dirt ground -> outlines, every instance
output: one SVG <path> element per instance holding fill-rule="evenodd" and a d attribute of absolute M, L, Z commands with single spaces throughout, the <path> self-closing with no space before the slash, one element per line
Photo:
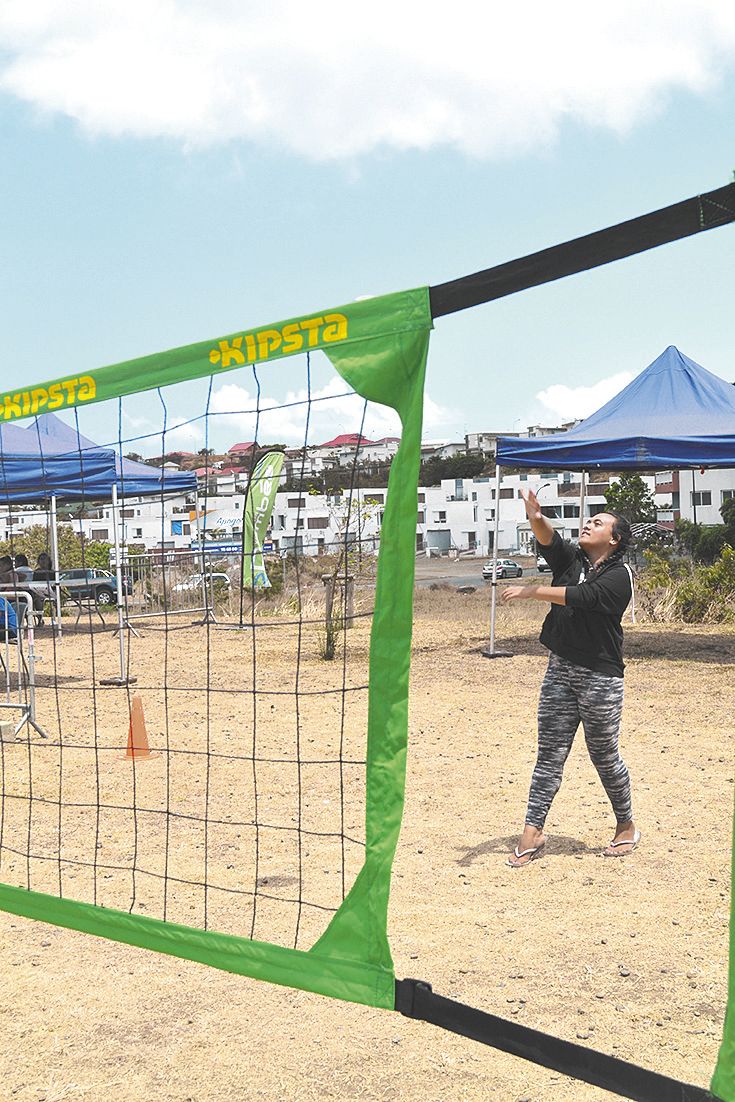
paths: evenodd
<path fill-rule="evenodd" d="M 735 634 L 731 629 L 646 625 L 628 627 L 623 753 L 630 767 L 642 844 L 633 857 L 612 861 L 599 856 L 613 826 L 606 799 L 579 737 L 549 820 L 547 856 L 520 872 L 503 865 L 522 820 L 534 750 L 535 707 L 546 656 L 536 639 L 543 609 L 525 603 L 500 612 L 497 637 L 515 656 L 489 662 L 478 653 L 488 637 L 488 594 L 482 585 L 471 595 L 444 588 L 417 591 L 406 808 L 393 879 L 389 928 L 397 975 L 424 978 L 443 994 L 696 1084 L 707 1084 L 716 1057 L 725 1006 L 733 780 L 731 723 Z M 47 890 L 124 906 L 134 880 L 139 910 L 197 924 L 204 920 L 202 812 L 216 824 L 208 829 L 208 924 L 307 947 L 323 928 L 341 893 L 341 832 L 350 836 L 344 855 L 346 884 L 360 863 L 364 691 L 369 623 L 366 617 L 349 633 L 348 661 L 322 662 L 317 624 L 257 632 L 258 680 L 252 681 L 253 633 L 211 630 L 207 679 L 207 630 L 184 626 L 168 635 L 146 629 L 130 650 L 153 749 L 172 752 L 135 766 L 137 818 L 128 811 L 134 772 L 124 755 L 128 702 L 125 690 L 91 690 L 89 632 L 72 633 L 57 647 L 48 634 L 39 637 L 39 719 L 48 726 L 49 745 L 33 751 L 33 796 L 41 809 L 32 821 L 33 862 L 3 850 L 2 879 Z M 210 968 L 0 914 L 0 1101 L 217 1102 L 226 1100 L 351 1098 L 367 1100 L 586 1102 L 612 1096 L 391 1012 L 371 1010 L 218 972 Z M 21 741 L 6 749 L 4 844 L 28 838 L 27 744 Z M 256 868 L 247 823 L 255 812 L 250 751 L 256 701 L 259 820 L 270 823 Z M 115 673 L 117 646 L 110 630 L 94 633 L 95 679 Z M 300 688 L 328 687 L 329 696 L 302 697 L 297 718 L 293 701 L 295 666 L 282 657 L 301 646 Z M 53 856 L 60 792 L 63 809 L 64 864 Z M 289 826 L 300 811 L 306 829 L 300 861 Z M 64 747 L 60 754 L 53 679 L 56 666 Z M 186 819 L 163 816 L 166 798 Z M 107 810 L 99 821 L 92 810 L 100 794 Z M 297 773 L 296 752 L 313 763 Z M 299 888 L 308 906 L 294 907 Z"/>

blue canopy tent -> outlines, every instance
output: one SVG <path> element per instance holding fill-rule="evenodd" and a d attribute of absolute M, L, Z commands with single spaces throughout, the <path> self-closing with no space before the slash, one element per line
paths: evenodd
<path fill-rule="evenodd" d="M 46 454 L 51 451 L 68 457 L 91 456 L 100 452 L 109 452 L 114 456 L 118 493 L 125 496 L 145 496 L 194 492 L 196 488 L 196 477 L 194 473 L 166 470 L 122 457 L 114 445 L 99 446 L 51 412 L 34 418 L 24 430 L 15 430 L 30 438 L 32 452 Z M 109 497 L 111 488 L 102 496 Z"/>
<path fill-rule="evenodd" d="M 56 570 L 58 566 L 58 550 L 56 542 L 56 500 L 80 502 L 111 499 L 118 594 L 123 593 L 119 531 L 119 500 L 127 497 L 158 496 L 196 492 L 197 482 L 194 473 L 165 470 L 123 458 L 114 447 L 101 447 L 52 413 L 37 416 L 25 429 L 13 424 L 0 426 L 0 503 L 20 503 L 49 502 L 52 554 Z M 118 601 L 118 625 L 120 645 L 120 679 L 125 680 L 124 621 L 121 605 Z M 60 588 L 56 576 L 57 627 L 60 632 Z"/>
<path fill-rule="evenodd" d="M 537 438 L 498 437 L 496 457 L 495 530 L 493 557 L 496 563 L 499 526 L 500 467 L 575 470 L 582 472 L 580 503 L 580 527 L 583 519 L 585 472 L 589 470 L 635 471 L 735 467 L 735 387 L 687 357 L 671 345 L 656 360 L 605 405 L 568 431 Z M 490 649 L 482 653 L 491 658 L 507 652 L 495 652 L 496 578 L 493 570 Z"/>
<path fill-rule="evenodd" d="M 567 432 L 531 439 L 503 437 L 498 439 L 496 459 L 499 466 L 587 470 L 592 469 L 653 471 L 664 469 L 735 466 L 735 387 L 700 366 L 673 346 L 669 347 L 627 386 L 597 411 Z"/>
<path fill-rule="evenodd" d="M 42 450 L 27 430 L 9 423 L 0 427 L 0 503 L 22 502 L 28 504 L 53 498 L 80 501 L 110 496 L 110 488 L 117 475 L 114 451 L 106 449 L 97 449 L 93 452 L 71 453 L 52 443 Z"/>

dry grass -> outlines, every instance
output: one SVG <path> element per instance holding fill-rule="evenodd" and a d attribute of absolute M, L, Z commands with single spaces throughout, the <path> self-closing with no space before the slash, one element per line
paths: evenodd
<path fill-rule="evenodd" d="M 516 657 L 489 662 L 478 655 L 489 631 L 487 591 L 466 595 L 442 589 L 417 591 L 406 813 L 395 870 L 391 907 L 391 935 L 397 974 L 425 977 L 442 993 L 693 1082 L 706 1083 L 716 1055 L 725 1001 L 733 767 L 730 730 L 735 633 L 730 627 L 629 627 L 624 744 L 644 843 L 631 859 L 609 862 L 598 856 L 612 826 L 606 800 L 579 738 L 549 822 L 550 843 L 547 857 L 519 873 L 502 864 L 522 818 L 534 749 L 535 706 L 546 657 L 537 641 L 540 609 L 528 602 L 499 611 L 498 638 Z M 599 1102 L 604 1093 L 394 1015 L 326 1000 L 0 914 L 2 975 L 0 1097 L 15 1100 L 217 1102 L 221 1099 L 389 1099 Z M 165 736 L 164 702 L 158 692 L 164 640 L 149 630 L 132 651 L 155 741 Z M 65 723 L 80 737 L 89 724 L 90 693 L 72 687 L 85 679 L 85 636 L 64 643 L 58 660 L 67 680 Z M 110 785 L 129 783 L 129 766 L 116 758 L 125 728 L 124 694 L 108 693 L 97 723 Z M 248 684 L 250 635 L 216 632 L 213 680 L 222 688 Z M 229 752 L 249 731 L 238 697 L 223 693 L 209 740 Z M 169 713 L 169 740 L 186 751 L 201 745 L 204 695 Z M 202 666 L 203 629 L 185 629 L 170 638 L 175 676 L 187 683 Z M 320 707 L 304 715 L 304 733 L 319 754 L 334 745 L 341 717 Z M 258 636 L 269 678 L 287 685 L 293 675 L 278 629 Z M 341 679 L 341 662 L 321 663 L 314 628 L 302 638 L 304 670 L 313 683 Z M 224 839 L 214 858 L 217 873 L 252 875 L 241 840 Z M 268 707 L 259 730 L 265 747 L 275 747 L 286 731 L 293 749 L 294 716 L 279 703 L 273 720 Z M 215 799 L 248 811 L 246 777 L 218 775 Z M 367 655 L 366 622 L 349 633 L 348 673 L 358 685 Z M 174 791 L 184 806 L 201 806 L 200 783 L 189 759 Z M 115 670 L 115 640 L 98 634 L 99 675 Z M 329 794 L 316 776 L 308 784 L 313 813 L 330 815 Z M 147 799 L 160 799 L 163 758 L 146 763 Z M 311 871 L 309 891 L 334 892 L 320 852 Z M 66 784 L 84 792 L 84 752 L 67 760 Z M 230 928 L 249 921 L 248 902 L 240 910 L 221 905 L 216 919 Z M 350 753 L 360 757 L 365 706 L 349 722 Z M 293 876 L 292 856 L 275 848 L 269 858 L 273 875 Z M 179 838 L 174 859 L 182 863 L 200 861 L 195 838 Z M 129 823 L 110 823 L 104 840 L 122 855 Z M 276 770 L 266 779 L 281 801 L 291 799 L 292 788 Z M 52 790 L 59 778 L 51 754 L 36 780 Z M 273 937 L 290 933 L 279 911 L 263 916 Z M 47 677 L 52 663 L 48 640 L 39 642 Z M 359 827 L 359 783 L 349 812 Z M 319 931 L 317 922 L 304 930 L 304 944 Z M 141 896 L 155 914 L 161 898 Z M 145 860 L 158 860 L 154 835 Z M 79 876 L 67 889 L 90 890 Z M 202 905 L 181 895 L 175 906 Z"/>

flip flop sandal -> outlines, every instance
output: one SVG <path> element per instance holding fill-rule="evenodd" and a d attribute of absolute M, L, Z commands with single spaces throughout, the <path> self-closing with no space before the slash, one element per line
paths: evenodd
<path fill-rule="evenodd" d="M 519 860 L 527 855 L 531 855 L 528 861 L 517 863 L 513 863 L 509 857 L 506 862 L 507 866 L 513 868 L 521 868 L 525 867 L 541 856 L 545 846 L 545 842 L 538 846 L 521 851 L 520 852 L 517 846 L 514 849 L 514 856 Z"/>
<path fill-rule="evenodd" d="M 609 853 L 604 850 L 601 856 L 608 857 L 620 858 L 632 853 L 640 841 L 641 837 L 641 832 L 636 828 L 632 841 L 631 839 L 617 841 L 612 840 L 607 848 L 615 850 L 618 847 L 629 846 L 629 849 L 621 852 L 617 852 Z"/>

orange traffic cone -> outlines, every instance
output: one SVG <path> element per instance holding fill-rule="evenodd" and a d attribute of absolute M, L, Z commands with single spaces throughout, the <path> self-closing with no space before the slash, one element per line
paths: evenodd
<path fill-rule="evenodd" d="M 158 755 L 150 751 L 141 696 L 137 694 L 132 697 L 128 740 L 125 760 L 134 760 L 154 757 Z"/>

